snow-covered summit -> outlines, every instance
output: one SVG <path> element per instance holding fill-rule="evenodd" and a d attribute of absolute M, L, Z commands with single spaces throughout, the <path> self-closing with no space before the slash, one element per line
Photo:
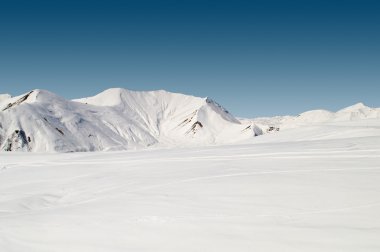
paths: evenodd
<path fill-rule="evenodd" d="M 363 103 L 361 102 L 358 103 L 357 103 L 353 105 L 347 107 L 340 110 L 338 111 L 343 112 L 356 112 L 360 110 L 365 110 L 370 108 Z"/>
<path fill-rule="evenodd" d="M 0 103 L 3 101 L 8 99 L 12 97 L 11 96 L 10 94 L 0 94 Z"/>
<path fill-rule="evenodd" d="M 380 108 L 371 108 L 367 106 L 362 103 L 357 103 L 357 104 L 344 108 L 336 112 L 332 112 L 327 110 L 313 110 L 304 112 L 296 116 L 280 116 L 264 118 L 257 118 L 249 120 L 244 120 L 244 122 L 251 121 L 251 123 L 256 124 L 263 128 L 276 127 L 283 129 L 290 128 L 296 128 L 308 125 L 313 125 L 325 123 L 344 122 L 369 119 L 380 119 Z"/>

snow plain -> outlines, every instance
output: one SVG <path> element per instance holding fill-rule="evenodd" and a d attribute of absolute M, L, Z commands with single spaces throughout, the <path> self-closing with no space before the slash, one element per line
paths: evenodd
<path fill-rule="evenodd" d="M 333 122 L 286 130 L 253 138 L 243 143 L 223 146 L 180 148 L 114 152 L 58 153 L 0 153 L 0 251 L 10 252 L 99 251 L 380 251 L 380 119 L 346 122 Z"/>

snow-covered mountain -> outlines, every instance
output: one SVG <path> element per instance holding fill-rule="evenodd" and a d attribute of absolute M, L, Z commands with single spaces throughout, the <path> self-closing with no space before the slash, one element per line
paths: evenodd
<path fill-rule="evenodd" d="M 335 113 L 319 110 L 306 112 L 296 117 L 287 116 L 283 117 L 248 119 L 237 119 L 219 104 L 208 98 L 202 98 L 163 91 L 140 92 L 117 88 L 106 90 L 95 96 L 71 101 L 45 90 L 34 90 L 20 96 L 0 95 L 0 149 L 7 151 L 64 152 L 136 149 L 152 146 L 170 147 L 177 146 L 195 146 L 234 143 L 267 133 L 275 132 L 283 129 L 299 127 L 305 125 L 335 121 L 356 120 L 370 118 L 380 118 L 380 109 L 372 109 L 362 104 L 358 104 L 339 111 Z"/>
<path fill-rule="evenodd" d="M 14 97 L 7 95 L 0 96 L 0 144 L 2 150 L 13 151 L 31 151 L 35 152 L 56 151 L 60 152 L 81 151 L 120 150 L 142 148 L 150 146 L 180 146 L 218 144 L 231 142 L 249 137 L 249 133 L 242 133 L 243 127 L 240 122 L 220 105 L 208 98 L 201 98 L 163 91 L 139 92 L 124 89 L 114 88 L 105 91 L 93 97 L 86 98 L 70 101 L 44 90 L 34 90 L 20 96 Z"/>
<path fill-rule="evenodd" d="M 250 119 L 240 119 L 242 124 L 246 124 L 250 123 L 254 127 L 260 129 L 264 133 L 269 133 L 275 131 L 297 128 L 316 125 L 327 124 L 342 122 L 346 122 L 370 119 L 380 119 L 380 108 L 371 108 L 361 103 L 356 104 L 340 110 L 336 112 L 332 112 L 327 110 L 313 110 L 302 113 L 296 116 L 284 116 L 266 117 Z"/>

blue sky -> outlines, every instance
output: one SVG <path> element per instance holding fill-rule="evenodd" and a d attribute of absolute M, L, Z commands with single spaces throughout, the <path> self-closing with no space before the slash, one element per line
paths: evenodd
<path fill-rule="evenodd" d="M 142 1 L 15 1 L 2 1 L 0 12 L 0 93 L 20 94 L 34 88 L 47 89 L 67 98 L 91 96 L 109 87 L 122 87 L 134 90 L 151 90 L 162 89 L 205 97 L 212 97 L 235 115 L 248 117 L 284 114 L 295 114 L 311 109 L 321 108 L 336 110 L 360 101 L 370 106 L 380 107 L 380 1 L 336 1 L 332 0 L 276 1 Z"/>

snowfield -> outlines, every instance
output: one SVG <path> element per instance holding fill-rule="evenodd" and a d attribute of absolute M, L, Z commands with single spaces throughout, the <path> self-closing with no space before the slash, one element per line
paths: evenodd
<path fill-rule="evenodd" d="M 292 126 L 274 133 L 246 139 L 242 142 L 221 146 L 156 149 L 111 152 L 53 153 L 0 152 L 0 252 L 108 251 L 324 251 L 380 251 L 380 120 L 375 118 L 352 120 L 334 120 L 335 116 L 324 112 L 317 112 L 329 119 L 301 126 L 291 118 Z M 283 125 L 284 119 L 276 118 L 278 125 Z M 253 125 L 253 120 L 247 120 L 249 125 Z M 311 120 L 314 116 L 306 115 Z"/>

